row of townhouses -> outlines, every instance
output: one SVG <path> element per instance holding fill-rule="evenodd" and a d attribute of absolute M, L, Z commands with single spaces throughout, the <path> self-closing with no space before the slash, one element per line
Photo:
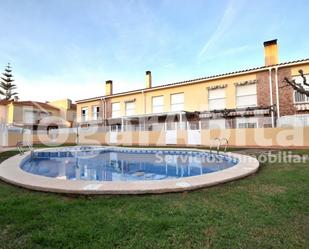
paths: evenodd
<path fill-rule="evenodd" d="M 251 128 L 274 127 L 281 118 L 297 115 L 306 115 L 309 111 L 309 98 L 295 91 L 284 82 L 284 78 L 294 79 L 298 82 L 303 82 L 298 73 L 301 68 L 307 76 L 309 72 L 309 59 L 303 59 L 295 61 L 279 63 L 277 40 L 272 40 L 264 43 L 265 66 L 196 79 L 157 86 L 152 86 L 152 76 L 150 71 L 146 71 L 146 88 L 119 93 L 114 93 L 112 80 L 106 81 L 104 96 L 94 97 L 77 101 L 77 113 L 78 123 L 82 126 L 100 125 L 113 131 L 122 130 L 136 130 L 177 129 L 182 127 L 187 129 L 230 128 Z"/>
<path fill-rule="evenodd" d="M 17 99 L 7 101 L 9 100 L 0 100 L 0 123 L 10 126 L 25 128 L 33 130 L 43 129 L 45 130 L 61 128 L 68 128 L 73 126 L 76 119 L 76 104 L 73 104 L 71 100 L 67 99 L 60 100 L 43 103 L 34 101 L 20 101 Z"/>

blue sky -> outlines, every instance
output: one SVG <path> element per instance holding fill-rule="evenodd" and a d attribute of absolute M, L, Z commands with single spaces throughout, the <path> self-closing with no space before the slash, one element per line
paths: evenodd
<path fill-rule="evenodd" d="M 247 1 L 243 0 L 143 0 L 109 0 L 0 0 L 0 71 L 8 62 L 12 64 L 19 94 L 22 99 L 43 101 L 68 97 L 74 100 L 103 95 L 105 81 L 110 79 L 114 81 L 114 92 L 137 89 L 145 86 L 144 78 L 146 70 L 151 70 L 153 75 L 153 85 L 158 85 L 263 65 L 263 41 L 278 38 L 280 53 L 280 62 L 309 57 L 309 31 L 308 20 L 309 0 L 282 1 L 272 0 Z"/>

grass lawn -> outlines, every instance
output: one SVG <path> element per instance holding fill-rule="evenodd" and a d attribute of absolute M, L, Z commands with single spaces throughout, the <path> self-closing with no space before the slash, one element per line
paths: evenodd
<path fill-rule="evenodd" d="M 159 195 L 76 197 L 36 192 L 30 191 L 12 186 L 0 181 L 0 248 L 135 248 L 249 248 L 308 248 L 309 244 L 309 162 L 294 164 L 263 164 L 260 170 L 257 174 L 241 180 L 210 188 L 187 193 Z M 1 161 L 17 152 L 6 152 L 0 154 Z M 306 151 L 295 151 L 295 153 L 306 153 Z"/>

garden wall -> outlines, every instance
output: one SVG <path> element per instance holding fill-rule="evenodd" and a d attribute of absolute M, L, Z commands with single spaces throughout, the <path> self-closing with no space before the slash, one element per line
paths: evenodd
<path fill-rule="evenodd" d="M 215 138 L 227 138 L 229 142 L 229 146 L 238 147 L 309 147 L 309 127 L 304 128 L 263 128 L 249 129 L 201 130 L 200 133 L 201 134 L 200 143 L 196 145 L 188 143 L 188 132 L 185 130 L 178 130 L 176 142 L 175 144 L 166 144 L 165 140 L 166 132 L 164 131 L 141 131 L 110 133 L 112 132 L 96 132 L 95 130 L 89 131 L 80 131 L 78 136 L 75 132 L 66 133 L 62 132 L 57 135 L 52 136 L 44 133 L 33 135 L 33 143 L 42 143 L 73 144 L 77 143 L 82 144 L 113 145 L 136 146 L 140 145 L 143 146 L 195 146 L 209 147 Z M 14 136 L 10 139 L 16 140 Z"/>

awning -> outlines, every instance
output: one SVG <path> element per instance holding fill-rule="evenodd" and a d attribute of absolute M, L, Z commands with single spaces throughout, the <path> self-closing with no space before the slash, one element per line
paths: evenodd
<path fill-rule="evenodd" d="M 155 117 L 166 116 L 184 115 L 191 112 L 183 111 L 180 111 L 176 112 L 167 112 L 157 113 L 153 113 L 138 115 L 133 115 L 120 117 L 114 118 L 109 118 L 106 120 L 122 120 L 120 119 L 128 120 L 132 120 L 136 119 L 137 120 L 143 118 Z"/>
<path fill-rule="evenodd" d="M 229 109 L 218 110 L 208 111 L 203 112 L 198 116 L 201 118 L 220 118 L 225 117 L 223 118 L 242 116 L 248 116 L 265 115 L 269 115 L 271 110 L 271 108 L 269 107 L 249 107 L 249 108 Z"/>

